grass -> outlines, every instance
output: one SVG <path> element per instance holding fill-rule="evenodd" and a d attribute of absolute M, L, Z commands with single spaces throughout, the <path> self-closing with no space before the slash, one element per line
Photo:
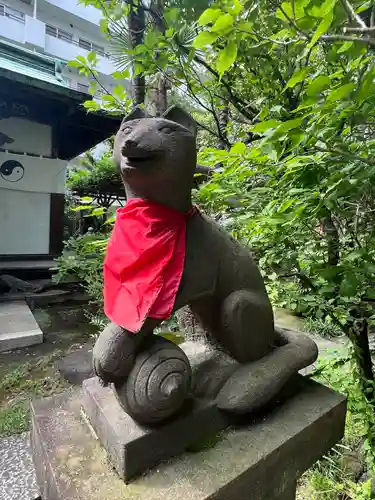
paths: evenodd
<path fill-rule="evenodd" d="M 351 360 L 344 356 L 340 358 L 329 359 L 323 362 L 317 371 L 316 380 L 330 387 L 335 390 L 347 395 L 348 399 L 348 408 L 346 422 L 345 435 L 342 441 L 335 446 L 332 450 L 301 477 L 297 492 L 297 500 L 369 500 L 375 498 L 375 483 L 373 479 L 375 470 L 374 462 L 368 448 L 368 438 L 372 428 L 373 410 L 366 402 L 360 389 L 355 369 Z M 359 477 L 367 470 L 369 479 L 364 482 L 358 482 Z"/>
<path fill-rule="evenodd" d="M 32 362 L 17 364 L 9 367 L 5 375 L 0 382 L 0 437 L 4 437 L 13 434 L 21 433 L 29 429 L 30 418 L 29 405 L 31 399 L 38 397 L 45 397 L 62 391 L 68 386 L 61 380 L 59 375 L 53 366 L 56 360 L 61 357 L 62 351 L 57 350 L 47 355 L 41 356 L 36 360 Z"/>

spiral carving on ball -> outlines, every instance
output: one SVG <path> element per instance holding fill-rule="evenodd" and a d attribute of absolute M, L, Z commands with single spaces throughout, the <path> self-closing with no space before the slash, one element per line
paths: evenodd
<path fill-rule="evenodd" d="M 137 356 L 135 363 L 127 379 L 123 382 L 115 384 L 115 390 L 118 400 L 125 411 L 137 421 L 144 424 L 154 424 L 164 421 L 176 413 L 182 406 L 190 391 L 191 385 L 191 369 L 189 361 L 184 352 L 175 344 L 161 337 L 155 336 Z"/>

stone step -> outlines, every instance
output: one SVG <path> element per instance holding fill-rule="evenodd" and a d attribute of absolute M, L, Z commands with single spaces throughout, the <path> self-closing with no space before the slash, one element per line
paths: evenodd
<path fill-rule="evenodd" d="M 0 352 L 4 352 L 43 343 L 43 334 L 27 304 L 24 300 L 10 302 L 0 303 Z"/>

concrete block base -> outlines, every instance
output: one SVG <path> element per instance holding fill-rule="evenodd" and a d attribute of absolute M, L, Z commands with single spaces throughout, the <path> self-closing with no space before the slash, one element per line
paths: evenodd
<path fill-rule="evenodd" d="M 120 477 L 126 481 L 146 471 L 163 460 L 168 459 L 181 453 L 189 446 L 206 437 L 227 428 L 230 422 L 228 416 L 219 410 L 213 402 L 190 400 L 178 418 L 174 418 L 171 422 L 152 428 L 139 425 L 121 408 L 112 389 L 102 387 L 98 379 L 94 377 L 83 382 L 83 409 L 91 425 L 108 454 L 111 461 Z"/>
<path fill-rule="evenodd" d="M 286 402 L 272 410 L 268 415 L 253 421 L 249 419 L 240 426 L 232 427 L 224 431 L 222 438 L 215 446 L 195 453 L 185 453 L 162 463 L 126 485 L 109 464 L 106 452 L 81 413 L 82 393 L 78 390 L 32 403 L 32 450 L 42 500 L 162 500 L 294 500 L 296 480 L 343 437 L 345 422 L 346 402 L 344 397 L 312 381 L 302 379 L 299 391 Z"/>

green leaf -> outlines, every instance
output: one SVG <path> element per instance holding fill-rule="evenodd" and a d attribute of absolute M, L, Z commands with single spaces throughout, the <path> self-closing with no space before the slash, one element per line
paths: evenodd
<path fill-rule="evenodd" d="M 230 12 L 235 16 L 236 16 L 243 10 L 243 6 L 239 0 L 232 0 L 232 4 L 230 8 Z"/>
<path fill-rule="evenodd" d="M 332 11 L 335 5 L 336 1 L 337 0 L 326 0 L 319 6 L 314 6 L 310 9 L 308 9 L 308 13 L 312 16 L 318 18 L 324 18 L 328 13 Z"/>
<path fill-rule="evenodd" d="M 99 216 L 104 214 L 106 210 L 104 208 L 100 207 L 99 208 L 95 208 L 94 211 L 93 209 L 90 215 L 95 216 Z"/>
<path fill-rule="evenodd" d="M 357 95 L 357 101 L 361 104 L 368 98 L 373 96 L 375 92 L 375 88 L 374 84 L 375 78 L 375 68 L 371 67 L 367 72 L 362 80 L 361 85 L 359 91 Z"/>
<path fill-rule="evenodd" d="M 201 15 L 198 20 L 198 25 L 203 26 L 203 25 L 207 25 L 211 23 L 215 23 L 215 22 L 222 13 L 221 9 L 215 8 L 207 8 Z"/>
<path fill-rule="evenodd" d="M 83 205 L 76 207 L 72 208 L 72 211 L 77 212 L 86 210 L 90 210 L 94 208 L 92 205 Z"/>
<path fill-rule="evenodd" d="M 121 80 L 126 79 L 130 77 L 130 73 L 128 69 L 127 69 L 123 71 L 117 71 L 111 74 L 112 78 L 116 79 L 117 80 Z"/>
<path fill-rule="evenodd" d="M 92 51 L 88 53 L 87 59 L 89 63 L 93 65 L 97 63 L 98 60 L 96 52 Z"/>
<path fill-rule="evenodd" d="M 347 41 L 342 44 L 342 45 L 337 51 L 338 55 L 339 53 L 343 53 L 349 50 L 353 47 L 354 43 L 351 41 Z"/>
<path fill-rule="evenodd" d="M 236 58 L 237 54 L 237 45 L 234 41 L 230 41 L 225 48 L 219 53 L 218 58 L 216 63 L 216 67 L 221 77 L 231 66 L 232 66 Z"/>
<path fill-rule="evenodd" d="M 333 20 L 333 11 L 330 11 L 324 18 L 319 25 L 307 47 L 309 48 L 313 47 L 323 34 L 327 32 Z"/>
<path fill-rule="evenodd" d="M 227 13 L 227 14 L 220 15 L 211 29 L 211 31 L 216 32 L 220 32 L 227 29 L 227 28 L 232 26 L 233 24 L 233 16 Z"/>
<path fill-rule="evenodd" d="M 87 100 L 89 101 L 85 101 L 83 105 L 86 110 L 91 111 L 97 111 L 100 109 L 100 105 L 96 102 L 92 100 Z"/>
<path fill-rule="evenodd" d="M 329 87 L 330 83 L 330 79 L 329 77 L 324 75 L 321 75 L 316 78 L 308 85 L 307 90 L 307 95 L 311 97 L 317 94 L 323 90 Z"/>
<path fill-rule="evenodd" d="M 125 98 L 125 90 L 124 88 L 120 83 L 113 88 L 113 95 L 121 101 Z"/>
<path fill-rule="evenodd" d="M 298 9 L 295 3 L 295 6 L 294 4 L 295 9 L 293 9 L 292 3 L 284 1 L 281 5 L 281 9 L 276 12 L 276 17 L 282 20 L 287 22 L 289 24 L 288 18 L 284 16 L 283 10 L 287 16 L 292 19 L 296 18 L 298 19 L 304 16 L 304 9 L 303 7 Z M 294 17 L 294 10 L 296 14 Z"/>
<path fill-rule="evenodd" d="M 108 25 L 108 19 L 103 18 L 103 19 L 100 20 L 99 25 L 100 29 L 103 33 L 107 35 L 109 34 Z"/>
<path fill-rule="evenodd" d="M 68 62 L 68 65 L 69 67 L 80 68 L 82 67 L 82 63 L 76 60 L 72 60 Z"/>
<path fill-rule="evenodd" d="M 341 283 L 340 288 L 340 294 L 344 296 L 350 297 L 356 294 L 357 288 L 360 282 L 358 278 L 352 273 L 348 273 L 345 277 Z"/>
<path fill-rule="evenodd" d="M 230 153 L 235 154 L 243 155 L 245 153 L 246 149 L 246 145 L 242 142 L 236 142 L 231 148 Z"/>
<path fill-rule="evenodd" d="M 305 80 L 310 71 L 311 71 L 309 67 L 305 67 L 300 69 L 296 71 L 287 83 L 285 89 L 294 87 L 296 85 L 301 82 Z"/>
<path fill-rule="evenodd" d="M 151 49 L 157 44 L 158 38 L 158 34 L 153 30 L 151 30 L 147 32 L 147 33 L 144 40 L 144 44 L 147 48 Z"/>
<path fill-rule="evenodd" d="M 280 132 L 283 132 L 291 130 L 299 127 L 302 123 L 304 119 L 304 117 L 300 117 L 298 118 L 284 122 L 279 126 L 277 130 Z"/>
<path fill-rule="evenodd" d="M 218 34 L 213 33 L 206 31 L 201 31 L 195 39 L 193 43 L 193 46 L 198 49 L 205 47 L 205 46 L 210 45 L 216 41 L 218 37 Z"/>
<path fill-rule="evenodd" d="M 336 89 L 330 93 L 327 99 L 328 102 L 331 102 L 343 99 L 345 97 L 355 88 L 355 84 L 353 83 L 348 83 Z"/>
<path fill-rule="evenodd" d="M 172 24 L 176 22 L 176 21 L 180 15 L 180 9 L 175 7 L 174 8 L 170 8 L 165 10 L 164 12 L 164 16 L 168 24 Z"/>
<path fill-rule="evenodd" d="M 255 133 L 263 133 L 269 130 L 277 128 L 282 122 L 275 120 L 268 120 L 260 123 L 252 127 L 251 128 L 250 130 Z"/>
<path fill-rule="evenodd" d="M 83 66 L 86 66 L 87 65 L 87 61 L 86 61 L 85 57 L 81 56 L 77 56 L 76 58 L 78 62 L 79 61 Z"/>

